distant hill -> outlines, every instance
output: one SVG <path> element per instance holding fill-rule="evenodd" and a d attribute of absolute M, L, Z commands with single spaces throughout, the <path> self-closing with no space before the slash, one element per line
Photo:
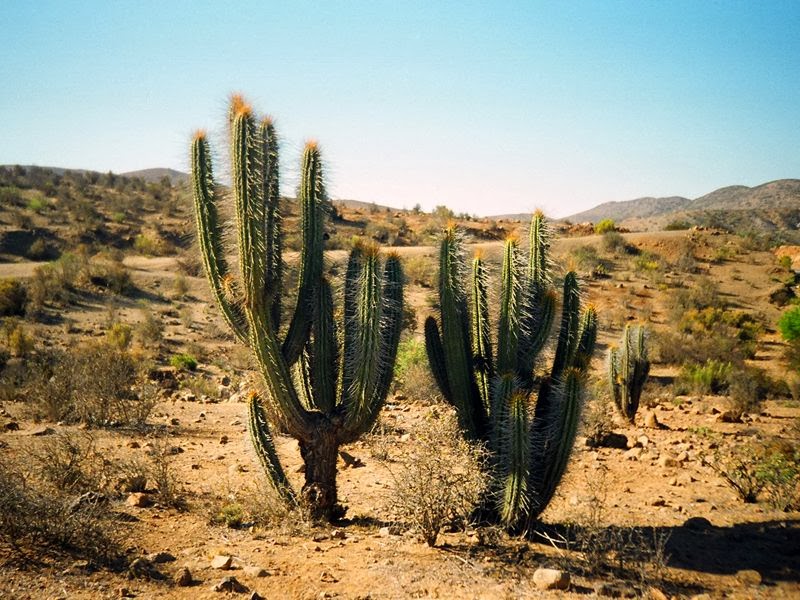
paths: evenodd
<path fill-rule="evenodd" d="M 121 173 L 122 176 L 135 178 L 136 177 L 140 178 L 147 182 L 155 183 L 159 182 L 166 176 L 174 186 L 176 184 L 181 184 L 189 180 L 189 174 L 167 168 L 151 168 Z"/>
<path fill-rule="evenodd" d="M 781 179 L 753 187 L 741 186 L 728 186 L 694 199 L 679 197 L 652 198 L 648 197 L 619 202 L 608 202 L 564 218 L 574 223 L 597 222 L 606 218 L 612 219 L 619 225 L 636 229 L 659 229 L 674 221 L 681 221 L 691 224 L 712 225 L 721 227 L 738 228 L 750 221 L 754 227 L 768 229 L 796 229 L 800 210 L 800 179 Z"/>

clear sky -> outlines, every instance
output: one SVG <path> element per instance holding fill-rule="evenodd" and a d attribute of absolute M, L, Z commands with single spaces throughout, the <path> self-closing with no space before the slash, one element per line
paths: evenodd
<path fill-rule="evenodd" d="M 551 216 L 563 216 L 609 200 L 623 200 L 645 195 L 697 196 L 729 184 L 755 185 L 774 179 L 800 177 L 800 1 L 526 2 L 254 2 L 40 1 L 6 0 L 0 3 L 0 162 L 121 171 L 160 166 L 187 171 L 190 134 L 195 128 L 207 128 L 216 138 L 220 156 L 224 155 L 221 133 L 227 94 L 241 90 L 257 109 L 274 115 L 283 140 L 286 193 L 294 188 L 303 140 L 318 138 L 328 165 L 330 195 L 401 206 L 448 204 L 452 209 L 484 215 L 544 209 Z"/>

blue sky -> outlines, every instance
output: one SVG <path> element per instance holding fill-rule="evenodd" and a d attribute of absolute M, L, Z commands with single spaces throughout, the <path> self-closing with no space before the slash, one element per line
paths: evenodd
<path fill-rule="evenodd" d="M 160 166 L 187 171 L 189 138 L 195 128 L 209 129 L 224 163 L 223 121 L 227 94 L 241 90 L 257 109 L 274 115 L 282 138 L 285 192 L 292 193 L 303 140 L 318 138 L 327 160 L 331 195 L 399 206 L 446 204 L 460 212 L 491 214 L 527 211 L 540 207 L 553 216 L 563 216 L 605 201 L 649 195 L 697 196 L 728 184 L 756 185 L 777 178 L 800 177 L 800 2 L 432 2 L 205 2 L 32 2 L 12 0 L 0 3 L 0 57 L 0 162 L 121 171 Z"/>

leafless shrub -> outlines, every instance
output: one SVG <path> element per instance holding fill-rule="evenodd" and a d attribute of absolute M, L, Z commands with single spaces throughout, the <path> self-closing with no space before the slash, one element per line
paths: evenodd
<path fill-rule="evenodd" d="M 709 460 L 704 460 L 737 494 L 746 503 L 755 503 L 759 494 L 764 487 L 765 483 L 759 472 L 760 464 L 764 457 L 764 449 L 751 444 L 747 444 L 737 448 L 735 452 L 728 454 L 717 453 Z"/>
<path fill-rule="evenodd" d="M 40 442 L 29 444 L 26 451 L 39 477 L 56 489 L 66 492 L 80 493 L 99 490 L 101 486 L 103 460 L 97 449 L 93 436 L 88 432 L 64 430 L 53 436 L 43 438 Z"/>
<path fill-rule="evenodd" d="M 149 474 L 158 492 L 160 503 L 166 506 L 181 509 L 185 508 L 186 502 L 184 493 L 177 479 L 173 463 L 175 454 L 172 447 L 165 438 L 157 438 L 152 441 L 148 454 L 149 458 Z"/>
<path fill-rule="evenodd" d="M 488 479 L 485 473 L 486 452 L 482 447 L 465 441 L 460 433 L 452 411 L 434 410 L 425 423 L 415 431 L 416 444 L 404 467 L 397 472 L 390 470 L 394 483 L 390 504 L 395 513 L 419 532 L 425 542 L 430 546 L 434 546 L 441 530 L 448 525 L 465 524 L 487 488 Z"/>

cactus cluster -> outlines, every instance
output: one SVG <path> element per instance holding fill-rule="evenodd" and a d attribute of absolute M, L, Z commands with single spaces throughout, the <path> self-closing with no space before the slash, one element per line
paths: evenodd
<path fill-rule="evenodd" d="M 615 405 L 619 411 L 629 422 L 633 423 L 640 402 L 641 394 L 649 374 L 650 366 L 647 351 L 647 332 L 645 327 L 638 325 L 634 326 L 626 325 L 619 348 L 610 348 L 608 359 L 608 369 L 609 381 Z"/>
<path fill-rule="evenodd" d="M 371 428 L 388 392 L 400 335 L 403 295 L 401 266 L 397 255 L 391 255 L 382 263 L 377 245 L 356 243 L 349 256 L 344 283 L 343 318 L 339 323 L 334 317 L 334 294 L 323 263 L 323 220 L 326 197 L 320 151 L 315 143 L 308 143 L 303 152 L 299 200 L 301 213 L 302 243 L 299 259 L 299 281 L 293 306 L 287 307 L 284 285 L 277 138 L 271 118 L 257 119 L 251 107 L 239 96 L 232 97 L 229 114 L 231 178 L 239 268 L 238 277 L 230 268 L 225 245 L 225 227 L 218 206 L 223 196 L 213 177 L 210 146 L 205 132 L 197 132 L 192 143 L 192 180 L 198 240 L 205 272 L 222 315 L 238 339 L 252 349 L 269 393 L 263 398 L 254 391 L 249 397 L 249 430 L 257 454 L 274 489 L 286 501 L 305 501 L 315 516 L 331 519 L 343 514 L 337 499 L 336 466 L 339 445 L 351 442 Z M 292 488 L 278 459 L 268 420 L 297 439 L 305 466 L 305 482 L 299 495 Z"/>
<path fill-rule="evenodd" d="M 455 407 L 462 430 L 467 438 L 485 443 L 492 457 L 494 488 L 486 504 L 487 515 L 513 530 L 529 529 L 552 498 L 565 471 L 577 431 L 582 402 L 582 381 L 594 348 L 598 318 L 592 306 L 581 312 L 579 283 L 575 272 L 568 272 L 564 279 L 561 321 L 550 370 L 542 371 L 539 358 L 548 341 L 556 313 L 557 296 L 550 275 L 548 226 L 540 211 L 532 218 L 527 262 L 523 258 L 518 239 L 509 237 L 504 246 L 496 348 L 491 341 L 487 267 L 481 254 L 473 258 L 468 297 L 464 284 L 467 274 L 462 238 L 454 225 L 445 229 L 439 254 L 439 321 L 430 316 L 425 323 L 426 348 L 432 372 L 445 399 Z"/>

